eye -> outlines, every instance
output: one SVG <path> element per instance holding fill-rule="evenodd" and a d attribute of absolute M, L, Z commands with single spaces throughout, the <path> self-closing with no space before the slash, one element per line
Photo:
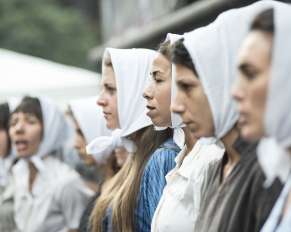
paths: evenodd
<path fill-rule="evenodd" d="M 157 72 L 153 72 L 152 71 L 151 76 L 155 83 L 160 83 L 164 81 L 160 76 L 161 75 Z"/>
<path fill-rule="evenodd" d="M 185 92 L 189 92 L 191 89 L 192 87 L 193 86 L 187 83 L 179 82 L 177 85 L 179 89 Z"/>
<path fill-rule="evenodd" d="M 34 116 L 28 116 L 27 118 L 27 122 L 32 125 L 37 123 L 40 121 Z"/>
<path fill-rule="evenodd" d="M 16 118 L 12 118 L 9 122 L 9 127 L 12 127 L 16 125 L 18 120 Z"/>
<path fill-rule="evenodd" d="M 246 64 L 242 65 L 241 65 L 239 69 L 241 73 L 246 79 L 250 81 L 255 80 L 259 73 L 259 71 L 258 71 L 253 67 L 249 65 L 244 65 Z"/>
<path fill-rule="evenodd" d="M 112 87 L 108 85 L 105 85 L 105 88 L 107 92 L 108 90 L 109 94 L 113 95 L 116 91 L 116 88 Z"/>

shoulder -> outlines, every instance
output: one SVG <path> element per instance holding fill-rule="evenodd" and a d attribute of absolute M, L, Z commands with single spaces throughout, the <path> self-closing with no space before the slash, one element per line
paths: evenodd
<path fill-rule="evenodd" d="M 52 158 L 47 161 L 47 167 L 51 169 L 55 173 L 49 178 L 54 178 L 55 180 L 55 185 L 57 185 L 57 189 L 56 194 L 60 197 L 66 197 L 71 196 L 75 194 L 87 194 L 87 188 L 84 183 L 84 182 L 80 176 L 75 170 L 70 167 L 65 163 L 56 158 Z"/>
<path fill-rule="evenodd" d="M 174 143 L 172 139 L 170 139 L 163 143 L 158 149 L 153 152 L 147 163 L 145 167 L 144 174 L 144 176 L 161 176 L 159 175 L 165 176 L 169 171 L 175 167 L 176 163 L 175 164 L 175 159 L 179 151 L 179 150 L 178 146 Z"/>
<path fill-rule="evenodd" d="M 153 152 L 148 162 L 146 167 L 150 168 L 151 167 L 161 167 L 169 165 L 175 165 L 175 159 L 180 150 L 178 146 L 176 145 L 172 139 L 169 139 L 159 146 L 160 147 Z"/>

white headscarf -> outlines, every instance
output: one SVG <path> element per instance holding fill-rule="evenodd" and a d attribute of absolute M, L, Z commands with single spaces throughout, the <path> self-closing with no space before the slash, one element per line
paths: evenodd
<path fill-rule="evenodd" d="M 70 106 L 74 116 L 78 123 L 83 133 L 87 143 L 89 143 L 97 137 L 104 136 L 109 136 L 112 132 L 106 127 L 106 123 L 102 111 L 101 107 L 96 104 L 97 97 L 92 97 L 88 98 L 85 98 L 73 101 L 70 104 Z M 107 161 L 108 156 L 100 154 L 96 151 L 93 156 L 97 163 L 103 163 Z"/>
<path fill-rule="evenodd" d="M 101 154 L 106 154 L 110 153 L 118 146 L 124 146 L 128 152 L 133 153 L 136 148 L 133 142 L 125 138 L 127 136 L 139 130 L 152 124 L 151 120 L 146 114 L 146 102 L 142 95 L 145 87 L 149 79 L 151 65 L 156 53 L 155 51 L 144 49 L 119 49 L 107 48 L 105 53 L 109 53 L 114 70 L 117 88 L 117 100 L 120 128 L 113 131 L 111 137 L 101 137 L 97 138 L 87 146 L 87 151 L 89 154 L 93 154 L 97 152 Z"/>
<path fill-rule="evenodd" d="M 74 116 L 78 123 L 83 133 L 87 143 L 89 143 L 94 139 L 99 136 L 106 136 L 110 135 L 111 131 L 106 127 L 106 122 L 103 116 L 101 107 L 96 104 L 97 98 L 98 97 L 91 97 L 87 98 L 84 98 L 76 100 L 70 102 L 70 106 Z"/>
<path fill-rule="evenodd" d="M 43 137 L 37 153 L 32 155 L 29 159 L 33 162 L 37 169 L 42 170 L 43 166 L 42 158 L 47 155 L 49 155 L 53 152 L 63 148 L 70 139 L 73 139 L 74 131 L 73 129 L 66 119 L 64 115 L 58 108 L 50 99 L 43 97 L 38 97 L 39 101 L 40 101 L 43 119 Z"/>
<path fill-rule="evenodd" d="M 182 118 L 177 114 L 173 112 L 171 112 L 171 127 L 174 131 L 174 135 L 173 136 L 174 142 L 182 149 L 184 145 L 185 141 L 185 137 L 184 132 L 182 129 L 183 125 Z M 172 104 L 176 96 L 177 88 L 175 78 L 175 66 L 171 65 L 172 70 L 171 73 L 171 98 L 171 102 Z M 175 43 L 178 40 L 182 38 L 182 35 L 168 33 L 164 42 L 165 42 L 169 41 L 171 45 Z M 166 127 L 161 127 L 155 126 L 156 131 L 157 130 L 164 130 L 168 128 Z"/>
<path fill-rule="evenodd" d="M 290 41 L 291 35 L 291 6 L 283 3 L 278 3 L 274 7 L 274 23 L 275 29 L 273 42 L 272 61 L 272 72 L 268 87 L 268 92 L 264 124 L 266 135 L 274 138 L 265 138 L 261 140 L 258 150 L 259 161 L 267 177 L 266 186 L 270 185 L 276 177 L 279 177 L 282 182 L 286 181 L 291 169 L 291 159 L 290 155 L 286 149 L 290 148 L 291 144 L 291 110 L 290 106 L 291 94 L 291 80 L 290 76 L 291 70 L 291 45 Z"/>
<path fill-rule="evenodd" d="M 242 41 L 247 34 L 250 22 L 259 11 L 266 8 L 270 5 L 271 1 L 258 2 L 249 6 L 237 9 L 231 10 L 221 14 L 212 24 L 184 34 L 184 44 L 190 55 L 196 68 L 198 75 L 203 87 L 211 107 L 215 127 L 214 136 L 219 139 L 226 135 L 234 126 L 238 119 L 239 114 L 236 108 L 235 103 L 231 95 L 231 89 L 236 77 L 236 59 L 238 51 Z"/>

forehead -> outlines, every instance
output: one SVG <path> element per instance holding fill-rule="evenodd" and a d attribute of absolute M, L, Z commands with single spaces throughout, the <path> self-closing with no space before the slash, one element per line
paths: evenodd
<path fill-rule="evenodd" d="M 246 37 L 243 42 L 239 51 L 239 57 L 238 55 L 239 63 L 243 63 L 247 62 L 256 65 L 260 66 L 260 65 L 269 63 L 271 57 L 272 41 L 272 36 L 263 32 L 257 31 L 251 31 Z"/>
<path fill-rule="evenodd" d="M 102 69 L 102 82 L 105 83 L 111 84 L 115 84 L 115 76 L 113 68 L 111 65 L 104 65 Z"/>
<path fill-rule="evenodd" d="M 16 118 L 20 118 L 31 117 L 35 117 L 37 116 L 32 113 L 20 112 L 14 112 L 13 114 L 12 112 L 11 119 Z"/>
<path fill-rule="evenodd" d="M 198 77 L 194 74 L 192 70 L 185 66 L 180 64 L 176 64 L 175 66 L 176 74 L 176 79 L 177 81 L 181 80 L 182 82 L 182 80 L 193 81 L 199 81 Z"/>
<path fill-rule="evenodd" d="M 163 55 L 159 53 L 158 53 L 154 60 L 153 59 L 152 68 L 154 71 L 158 69 L 159 70 L 163 71 L 167 71 L 167 70 L 171 69 L 171 62 Z"/>

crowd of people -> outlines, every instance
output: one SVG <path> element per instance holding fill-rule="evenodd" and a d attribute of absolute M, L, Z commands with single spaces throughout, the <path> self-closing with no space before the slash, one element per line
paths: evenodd
<path fill-rule="evenodd" d="M 99 96 L 69 102 L 66 112 L 60 111 L 56 104 L 46 97 L 36 96 L 9 99 L 0 106 L 0 232 L 189 232 L 291 232 L 291 122 L 289 101 L 291 97 L 291 42 L 291 5 L 271 0 L 257 2 L 244 7 L 223 12 L 210 24 L 179 35 L 169 33 L 156 51 L 142 48 L 123 49 L 107 48 L 103 55 L 101 88 Z"/>

